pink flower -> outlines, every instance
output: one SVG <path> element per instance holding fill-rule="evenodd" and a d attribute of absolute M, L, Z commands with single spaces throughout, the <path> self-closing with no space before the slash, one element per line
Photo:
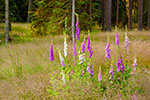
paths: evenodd
<path fill-rule="evenodd" d="M 87 72 L 89 72 L 89 74 L 93 76 L 94 75 L 93 66 L 94 65 L 88 65 L 87 68 Z"/>
<path fill-rule="evenodd" d="M 100 82 L 102 80 L 102 76 L 100 71 L 98 74 L 98 81 Z"/>
<path fill-rule="evenodd" d="M 81 48 L 81 52 L 84 53 L 85 49 L 85 39 L 82 43 Z"/>
<path fill-rule="evenodd" d="M 77 56 L 76 47 L 75 46 L 75 42 L 73 38 L 73 53 L 75 57 Z"/>
<path fill-rule="evenodd" d="M 53 45 L 51 43 L 50 54 L 50 61 L 53 61 L 54 59 L 54 54 L 53 49 Z"/>
<path fill-rule="evenodd" d="M 73 74 L 73 70 L 71 68 L 70 74 L 72 75 Z"/>
<path fill-rule="evenodd" d="M 79 35 L 80 30 L 78 26 L 79 22 L 78 23 L 78 19 L 77 17 L 76 26 L 76 36 L 79 41 L 80 39 L 80 33 Z"/>
<path fill-rule="evenodd" d="M 105 59 L 106 57 L 109 61 L 110 57 L 110 50 L 111 52 L 110 47 L 110 43 L 108 43 L 105 50 Z"/>
<path fill-rule="evenodd" d="M 91 58 L 93 54 L 93 53 L 90 43 L 90 37 L 88 35 L 88 39 L 87 48 L 89 52 L 89 58 Z"/>
<path fill-rule="evenodd" d="M 82 70 L 82 76 L 84 76 L 84 70 Z"/>
<path fill-rule="evenodd" d="M 112 79 L 114 75 L 114 69 L 112 65 L 111 65 L 109 73 L 109 76 L 111 74 L 110 80 L 111 79 Z"/>
<path fill-rule="evenodd" d="M 133 62 L 133 73 L 131 74 L 134 74 L 136 70 L 137 64 L 137 59 L 135 58 Z"/>
<path fill-rule="evenodd" d="M 120 57 L 117 61 L 116 65 L 117 67 L 117 71 L 118 73 L 121 69 L 123 74 L 124 73 L 125 67 L 123 63 L 123 59 L 120 59 Z"/>
<path fill-rule="evenodd" d="M 116 41 L 115 41 L 118 46 L 119 44 L 119 37 L 117 32 L 116 35 Z"/>

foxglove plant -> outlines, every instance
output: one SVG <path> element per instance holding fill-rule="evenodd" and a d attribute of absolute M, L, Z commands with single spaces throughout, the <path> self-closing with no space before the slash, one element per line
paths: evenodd
<path fill-rule="evenodd" d="M 125 67 L 123 63 L 123 59 L 119 58 L 117 61 L 116 65 L 117 69 L 117 71 L 118 73 L 121 69 L 123 74 L 124 72 Z"/>
<path fill-rule="evenodd" d="M 64 68 L 66 66 L 64 60 L 64 58 L 62 56 L 60 51 L 58 49 L 60 60 L 61 64 Z"/>
<path fill-rule="evenodd" d="M 110 79 L 113 79 L 114 74 L 114 70 L 113 65 L 110 66 L 109 74 L 110 76 L 111 74 Z"/>
<path fill-rule="evenodd" d="M 71 68 L 70 74 L 73 75 L 73 70 Z"/>
<path fill-rule="evenodd" d="M 85 73 L 83 69 L 82 71 L 82 76 L 84 76 L 84 72 Z"/>
<path fill-rule="evenodd" d="M 65 33 L 64 42 L 64 57 L 67 57 L 67 42 L 66 35 Z"/>
<path fill-rule="evenodd" d="M 120 93 L 120 91 L 118 91 L 118 100 L 121 100 L 121 96 L 122 96 Z"/>
<path fill-rule="evenodd" d="M 87 68 L 87 72 L 90 73 L 88 74 L 93 76 L 94 74 L 93 69 L 93 65 L 88 65 Z"/>
<path fill-rule="evenodd" d="M 132 98 L 132 100 L 138 100 L 135 93 L 134 94 Z"/>
<path fill-rule="evenodd" d="M 108 43 L 105 50 L 105 59 L 106 57 L 109 61 L 110 59 L 110 50 L 111 52 L 110 47 L 110 43 Z"/>
<path fill-rule="evenodd" d="M 80 64 L 84 63 L 82 62 L 86 60 L 85 59 L 84 53 L 82 54 L 80 54 L 79 57 L 79 62 L 80 60 L 79 64 Z"/>
<path fill-rule="evenodd" d="M 108 39 L 108 43 L 105 49 L 105 58 L 108 59 L 105 65 L 108 67 L 106 70 L 106 75 L 103 75 L 105 77 L 103 81 L 102 82 L 102 74 L 100 69 L 99 73 L 98 74 L 97 73 L 98 77 L 96 77 L 96 81 L 95 81 L 94 77 L 91 77 L 95 74 L 93 70 L 93 66 L 91 62 L 92 60 L 91 58 L 93 54 L 92 48 L 91 47 L 90 38 L 88 35 L 87 43 L 87 47 L 89 54 L 88 58 L 86 58 L 85 53 L 86 55 L 85 48 L 85 40 L 82 42 L 80 51 L 78 52 L 77 53 L 75 45 L 75 41 L 73 38 L 73 54 L 75 62 L 75 66 L 71 67 L 73 66 L 67 61 L 67 43 L 66 34 L 64 34 L 64 55 L 62 56 L 60 51 L 58 50 L 60 60 L 62 68 L 61 66 L 60 69 L 62 77 L 61 80 L 68 85 L 70 81 L 66 81 L 68 80 L 76 78 L 83 79 L 87 79 L 87 78 L 92 80 L 91 82 L 95 82 L 99 82 L 98 87 L 100 87 L 104 94 L 107 93 L 107 89 L 111 88 L 115 88 L 117 90 L 119 89 L 118 95 L 118 100 L 122 99 L 121 98 L 120 90 L 121 91 L 122 91 L 128 82 L 128 78 L 130 77 L 130 68 L 127 67 L 127 63 L 124 67 L 123 60 L 123 58 L 120 53 L 118 59 L 117 57 L 116 68 L 115 66 L 113 67 L 114 62 L 113 64 L 110 60 L 110 55 L 111 49 L 110 51 L 110 46 L 109 37 Z M 80 31 L 78 27 L 78 20 L 77 18 L 76 27 L 76 31 L 77 39 L 80 40 L 80 35 L 79 33 Z M 125 48 L 128 54 L 129 43 L 129 40 L 127 36 L 125 38 Z M 53 49 L 53 45 L 51 45 L 50 52 L 50 60 L 53 61 L 54 59 Z M 115 42 L 118 48 L 118 52 L 119 50 L 119 37 L 117 32 Z M 133 68 L 134 72 L 135 72 L 137 64 L 137 62 L 136 57 L 134 61 Z M 109 70 L 109 65 L 110 67 L 110 69 Z M 75 77 L 73 77 L 74 75 Z M 93 78 L 93 80 L 91 79 Z M 108 85 L 107 83 L 108 81 Z M 91 59 L 88 59 L 89 58 Z M 111 64 L 111 67 L 110 65 Z M 112 84 L 109 84 L 110 83 Z"/>
<path fill-rule="evenodd" d="M 61 64 L 64 68 L 66 65 L 64 59 L 62 56 L 60 50 L 59 52 L 59 48 L 58 51 L 60 59 Z M 66 82 L 65 79 L 65 73 L 63 71 L 63 67 L 61 71 L 62 77 L 62 79 L 64 83 Z"/>
<path fill-rule="evenodd" d="M 100 82 L 102 80 L 102 76 L 100 71 L 98 74 L 98 81 Z"/>
<path fill-rule="evenodd" d="M 126 35 L 125 38 L 125 47 L 124 45 L 126 52 L 126 54 L 128 54 L 129 44 L 129 39 L 127 35 L 127 33 L 124 35 Z"/>
<path fill-rule="evenodd" d="M 81 52 L 84 53 L 85 51 L 85 40 L 83 40 L 81 47 Z"/>
<path fill-rule="evenodd" d="M 79 35 L 80 31 L 80 30 L 78 26 L 79 22 L 78 20 L 78 16 L 77 15 L 76 26 L 76 36 L 79 41 L 80 39 L 80 33 Z"/>
<path fill-rule="evenodd" d="M 116 40 L 115 41 L 116 45 L 120 46 L 119 45 L 119 37 L 117 32 L 116 36 Z"/>
<path fill-rule="evenodd" d="M 133 75 L 135 73 L 137 65 L 137 59 L 135 58 L 133 62 Z"/>
<path fill-rule="evenodd" d="M 51 43 L 50 54 L 50 61 L 54 61 L 54 56 L 53 45 Z"/>
<path fill-rule="evenodd" d="M 90 42 L 90 37 L 88 36 L 87 48 L 89 52 L 89 58 L 91 58 L 93 54 L 93 53 Z"/>
<path fill-rule="evenodd" d="M 75 60 L 74 58 L 75 64 L 74 65 L 78 64 L 77 63 L 76 61 L 77 53 L 75 45 L 75 42 L 73 38 L 73 52 L 74 56 Z"/>
<path fill-rule="evenodd" d="M 76 48 L 75 46 L 75 42 L 73 38 L 73 53 L 76 59 L 77 55 Z"/>
<path fill-rule="evenodd" d="M 120 63 L 121 65 L 120 60 L 121 60 L 120 57 L 117 61 L 116 66 L 117 68 L 117 72 L 119 72 L 121 68 L 120 67 Z"/>

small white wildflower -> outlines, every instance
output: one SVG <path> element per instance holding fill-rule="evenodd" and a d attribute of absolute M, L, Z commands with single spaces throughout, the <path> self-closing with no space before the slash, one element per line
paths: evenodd
<path fill-rule="evenodd" d="M 67 40 L 65 35 L 64 40 L 64 57 L 68 56 L 67 55 Z"/>
<path fill-rule="evenodd" d="M 79 60 L 80 60 L 79 64 L 80 64 L 84 63 L 82 62 L 86 60 L 85 59 L 84 53 L 79 55 Z"/>

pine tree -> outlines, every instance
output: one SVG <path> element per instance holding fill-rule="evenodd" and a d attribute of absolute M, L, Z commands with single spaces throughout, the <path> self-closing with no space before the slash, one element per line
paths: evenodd
<path fill-rule="evenodd" d="M 106 23 L 106 31 L 111 31 L 111 0 L 106 0 L 106 7 L 105 11 Z"/>
<path fill-rule="evenodd" d="M 129 16 L 128 25 L 128 29 L 131 30 L 132 28 L 132 0 L 129 0 Z"/>
<path fill-rule="evenodd" d="M 139 11 L 138 16 L 138 30 L 142 30 L 143 28 L 143 23 L 142 25 L 143 17 L 143 0 L 138 0 L 138 13 Z"/>
<path fill-rule="evenodd" d="M 117 7 L 116 20 L 116 26 L 118 26 L 119 18 L 119 0 L 117 0 Z"/>

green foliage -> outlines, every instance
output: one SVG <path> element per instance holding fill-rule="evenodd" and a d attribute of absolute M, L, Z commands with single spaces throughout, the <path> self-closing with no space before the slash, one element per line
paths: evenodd
<path fill-rule="evenodd" d="M 20 1 L 16 0 L 9 0 L 9 13 L 10 21 L 13 22 L 26 22 L 27 18 L 28 6 L 28 0 L 18 0 Z M 1 4 L 0 2 L 0 18 L 3 23 L 5 20 L 5 0 L 0 0 Z"/>
<path fill-rule="evenodd" d="M 53 1 L 47 0 L 40 0 L 42 1 L 36 0 L 35 3 L 37 7 L 36 8 L 34 12 L 32 12 L 32 22 L 31 24 L 32 34 L 37 35 L 43 35 L 54 34 L 58 34 L 62 33 L 62 31 L 64 27 L 65 17 L 68 17 L 68 28 L 70 32 L 71 27 L 71 23 L 72 13 L 71 8 L 72 2 L 68 0 L 58 0 L 60 1 L 52 0 Z M 89 0 L 79 0 L 77 1 L 76 2 L 76 11 L 79 15 L 79 19 L 80 27 L 82 30 L 86 30 L 86 31 L 92 28 L 92 26 L 94 26 L 99 19 L 101 14 L 100 14 L 101 12 L 97 9 L 100 7 L 99 2 L 98 0 L 94 1 L 93 3 Z M 90 15 L 90 11 L 89 6 L 91 3 L 92 11 L 92 15 Z"/>

